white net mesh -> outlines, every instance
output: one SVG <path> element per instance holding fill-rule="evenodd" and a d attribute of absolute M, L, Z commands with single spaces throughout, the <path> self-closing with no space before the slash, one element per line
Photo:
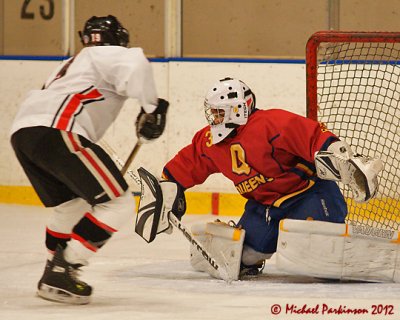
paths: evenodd
<path fill-rule="evenodd" d="M 316 91 L 318 108 L 318 120 L 326 124 L 327 128 L 348 142 L 356 153 L 373 157 L 378 157 L 384 162 L 384 169 L 379 176 L 380 184 L 379 191 L 376 198 L 367 204 L 356 204 L 351 199 L 351 193 L 345 186 L 341 186 L 344 194 L 348 201 L 350 213 L 348 217 L 348 222 L 366 229 L 377 230 L 375 228 L 398 231 L 400 220 L 399 186 L 400 182 L 399 150 L 400 136 L 400 43 L 370 42 L 352 42 L 321 42 L 318 48 L 317 57 L 317 87 Z"/>

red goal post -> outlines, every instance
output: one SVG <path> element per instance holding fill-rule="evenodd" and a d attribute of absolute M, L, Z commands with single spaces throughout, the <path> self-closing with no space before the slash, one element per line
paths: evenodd
<path fill-rule="evenodd" d="M 358 204 L 351 200 L 350 190 L 346 186 L 340 185 L 348 202 L 349 210 L 347 222 L 359 227 L 360 233 L 375 233 L 379 238 L 380 230 L 388 230 L 399 231 L 400 223 L 400 155 L 399 151 L 400 139 L 400 32 L 356 32 L 322 31 L 311 35 L 306 47 L 307 116 L 324 123 L 327 128 L 349 143 L 355 152 L 368 156 L 381 158 L 384 163 L 384 169 L 379 177 L 380 185 L 377 197 L 367 204 Z"/>

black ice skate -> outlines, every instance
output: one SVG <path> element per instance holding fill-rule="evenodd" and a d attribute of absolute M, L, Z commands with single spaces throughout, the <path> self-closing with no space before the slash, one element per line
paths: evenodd
<path fill-rule="evenodd" d="M 44 273 L 38 284 L 38 289 L 37 294 L 42 298 L 48 300 L 72 304 L 86 304 L 90 302 L 90 298 L 92 291 L 92 287 L 77 278 L 79 269 L 83 265 L 77 264 L 71 264 L 66 261 L 63 256 L 63 248 L 58 247 L 53 259 L 47 262 Z"/>
<path fill-rule="evenodd" d="M 263 260 L 258 263 L 253 265 L 247 266 L 243 264 L 242 263 L 240 267 L 239 278 L 242 280 L 246 280 L 244 279 L 255 277 L 261 274 L 262 273 L 265 266 L 265 260 Z"/>

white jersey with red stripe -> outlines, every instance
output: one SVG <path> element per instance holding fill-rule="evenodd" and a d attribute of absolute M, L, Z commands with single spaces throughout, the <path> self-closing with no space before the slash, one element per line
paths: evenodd
<path fill-rule="evenodd" d="M 42 89 L 30 91 L 23 102 L 11 128 L 11 134 L 25 127 L 43 126 L 57 128 L 61 130 L 70 131 L 81 135 L 94 142 L 98 141 L 117 117 L 125 101 L 129 98 L 137 99 L 146 112 L 153 112 L 156 107 L 158 98 L 153 77 L 151 65 L 145 56 L 141 48 L 128 48 L 117 46 L 96 46 L 82 49 L 77 55 L 63 62 L 48 79 Z"/>

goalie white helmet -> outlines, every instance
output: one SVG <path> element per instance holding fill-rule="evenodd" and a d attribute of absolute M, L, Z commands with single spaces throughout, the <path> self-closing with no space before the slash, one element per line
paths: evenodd
<path fill-rule="evenodd" d="M 245 83 L 240 80 L 231 78 L 224 78 L 213 85 L 206 95 L 204 103 L 205 113 L 206 118 L 211 127 L 212 143 L 215 144 L 223 140 L 236 128 L 247 123 L 249 116 L 255 107 L 255 96 L 249 87 Z"/>

